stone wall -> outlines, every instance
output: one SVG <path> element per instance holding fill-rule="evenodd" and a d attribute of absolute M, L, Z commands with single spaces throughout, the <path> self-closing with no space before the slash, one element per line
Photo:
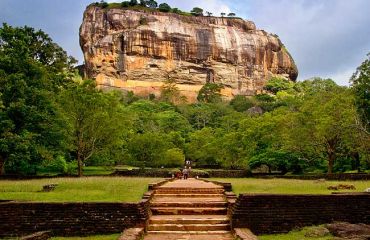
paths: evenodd
<path fill-rule="evenodd" d="M 25 235 L 40 231 L 52 231 L 52 235 L 62 236 L 89 235 L 104 233 L 120 233 L 126 228 L 144 224 L 148 213 L 147 209 L 149 204 L 144 200 L 139 203 L 47 203 L 25 202 L 4 202 L 0 203 L 0 237 L 19 236 Z"/>
<path fill-rule="evenodd" d="M 316 225 L 338 221 L 343 221 L 353 223 L 370 223 L 370 210 L 369 206 L 370 200 L 370 194 L 363 194 L 322 195 L 283 195 L 261 194 L 252 195 L 246 194 L 241 194 L 235 203 L 232 215 L 232 224 L 234 228 L 250 228 L 255 234 L 270 233 L 278 233 L 287 232 L 293 229 L 305 226 Z"/>

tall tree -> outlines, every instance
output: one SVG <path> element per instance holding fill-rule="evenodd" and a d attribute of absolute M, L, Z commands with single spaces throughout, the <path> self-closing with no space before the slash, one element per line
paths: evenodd
<path fill-rule="evenodd" d="M 358 67 L 356 71 L 351 78 L 351 85 L 354 92 L 356 101 L 356 105 L 362 121 L 363 125 L 361 130 L 370 135 L 370 52 L 367 59 Z"/>
<path fill-rule="evenodd" d="M 123 120 L 125 119 L 122 115 L 120 100 L 119 96 L 113 93 L 104 93 L 97 89 L 93 82 L 87 81 L 72 87 L 62 93 L 60 97 L 60 101 L 65 118 L 69 125 L 69 138 L 71 142 L 71 149 L 75 154 L 78 164 L 78 175 L 83 176 L 83 163 L 94 155 L 105 150 L 120 141 L 121 133 L 125 124 Z"/>
<path fill-rule="evenodd" d="M 18 173 L 36 173 L 36 166 L 44 159 L 53 159 L 63 148 L 63 131 L 58 129 L 59 117 L 54 104 L 54 95 L 62 88 L 70 84 L 70 77 L 68 73 L 75 61 L 67 55 L 63 49 L 53 42 L 49 36 L 40 30 L 36 31 L 29 27 L 14 28 L 4 23 L 0 30 L 0 96 L 2 105 L 0 111 L 0 164 L 1 174 L 7 170 Z"/>
<path fill-rule="evenodd" d="M 197 100 L 201 102 L 212 103 L 220 102 L 222 100 L 221 97 L 221 91 L 223 88 L 223 86 L 218 84 L 212 83 L 206 83 L 200 90 L 198 94 Z"/>
<path fill-rule="evenodd" d="M 191 10 L 191 14 L 195 16 L 203 16 L 203 9 L 198 7 L 195 7 Z"/>

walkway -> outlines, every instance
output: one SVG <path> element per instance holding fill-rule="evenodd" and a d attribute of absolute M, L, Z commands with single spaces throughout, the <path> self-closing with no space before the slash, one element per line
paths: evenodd
<path fill-rule="evenodd" d="M 151 202 L 151 209 L 152 215 L 149 220 L 148 233 L 143 240 L 232 240 L 234 239 L 230 231 L 230 222 L 227 215 L 227 202 L 224 193 L 224 188 L 215 184 L 194 179 L 187 180 L 176 180 L 165 184 L 155 189 L 154 197 Z"/>

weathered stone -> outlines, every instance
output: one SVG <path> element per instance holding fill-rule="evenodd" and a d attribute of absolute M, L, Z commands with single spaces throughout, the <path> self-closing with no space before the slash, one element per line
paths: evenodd
<path fill-rule="evenodd" d="M 324 237 L 330 235 L 330 231 L 327 228 L 323 227 L 319 226 L 321 227 L 313 227 L 308 230 L 305 234 L 306 237 L 313 237 L 311 238 L 316 237 L 314 238 L 320 237 Z"/>
<path fill-rule="evenodd" d="M 370 225 L 362 224 L 352 224 L 344 222 L 336 222 L 338 223 L 328 224 L 327 223 L 326 227 L 334 236 L 338 237 L 351 239 L 355 238 L 360 239 L 364 238 L 365 239 L 369 239 L 370 237 Z"/>
<path fill-rule="evenodd" d="M 96 79 L 98 86 L 109 88 L 116 88 L 133 91 L 137 94 L 146 95 L 150 93 L 159 95 L 164 81 L 170 78 L 175 80 L 182 95 L 186 96 L 189 101 L 195 101 L 197 93 L 206 82 L 222 83 L 225 87 L 221 93 L 226 97 L 231 97 L 236 94 L 253 95 L 261 91 L 268 78 L 275 75 L 279 75 L 293 80 L 297 78 L 298 72 L 293 60 L 277 36 L 256 28 L 253 22 L 235 18 L 202 17 L 186 16 L 170 13 L 164 13 L 153 11 L 137 11 L 125 9 L 104 9 L 91 5 L 85 11 L 80 31 L 80 44 L 84 54 L 86 72 L 88 77 Z"/>

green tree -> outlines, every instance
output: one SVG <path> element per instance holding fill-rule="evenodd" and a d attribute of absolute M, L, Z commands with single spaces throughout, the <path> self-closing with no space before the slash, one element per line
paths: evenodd
<path fill-rule="evenodd" d="M 353 91 L 355 95 L 355 101 L 358 112 L 361 117 L 362 123 L 363 123 L 360 129 L 370 135 L 370 77 L 370 52 L 367 59 L 358 67 L 356 71 L 351 78 L 351 86 Z"/>
<path fill-rule="evenodd" d="M 175 80 L 173 79 L 168 79 L 161 88 L 161 100 L 167 102 L 174 104 L 179 103 L 186 102 L 186 97 L 180 95 L 180 92 Z"/>
<path fill-rule="evenodd" d="M 198 7 L 195 7 L 191 10 L 191 14 L 195 16 L 203 16 L 203 9 Z"/>
<path fill-rule="evenodd" d="M 83 176 L 83 166 L 86 161 L 93 156 L 105 150 L 111 146 L 119 143 L 121 135 L 120 134 L 123 128 L 124 118 L 121 113 L 121 109 L 120 98 L 114 92 L 106 94 L 97 89 L 93 81 L 86 81 L 81 84 L 71 87 L 61 94 L 60 99 L 61 108 L 69 127 L 68 131 L 71 144 L 71 149 L 75 154 L 78 164 L 78 175 Z"/>
<path fill-rule="evenodd" d="M 222 12 L 221 15 L 221 17 L 223 17 L 227 14 Z"/>
<path fill-rule="evenodd" d="M 206 83 L 200 90 L 197 97 L 197 100 L 201 102 L 212 103 L 220 102 L 222 100 L 221 97 L 221 91 L 223 88 L 223 86 L 218 84 L 212 83 Z"/>
<path fill-rule="evenodd" d="M 280 91 L 284 90 L 288 90 L 293 88 L 294 87 L 294 83 L 289 80 L 283 78 L 277 77 L 272 77 L 267 83 L 264 88 L 266 90 L 274 94 L 275 94 Z"/>
<path fill-rule="evenodd" d="M 134 6 L 138 5 L 138 1 L 136 0 L 130 0 L 130 6 Z"/>
<path fill-rule="evenodd" d="M 206 11 L 207 16 L 210 17 L 214 14 L 213 13 L 208 11 Z"/>
<path fill-rule="evenodd" d="M 230 13 L 229 12 L 228 17 L 235 17 L 237 15 L 234 13 Z"/>
<path fill-rule="evenodd" d="M 72 66 L 75 61 L 66 54 L 64 50 L 54 43 L 49 36 L 40 30 L 36 31 L 29 27 L 14 28 L 4 23 L 0 30 L 0 148 L 0 173 L 7 171 L 16 173 L 35 174 L 37 166 L 45 159 L 52 159 L 64 149 L 63 130 L 63 125 L 54 103 L 56 93 L 70 83 L 70 76 L 67 72 Z"/>
<path fill-rule="evenodd" d="M 179 167 L 183 166 L 185 161 L 185 157 L 183 152 L 181 149 L 177 148 L 173 148 L 169 149 L 164 152 L 161 165 L 165 167 Z"/>
<path fill-rule="evenodd" d="M 230 106 L 236 111 L 240 112 L 244 112 L 246 111 L 255 105 L 253 101 L 245 96 L 241 95 L 236 95 L 230 102 Z"/>
<path fill-rule="evenodd" d="M 137 134 L 133 135 L 131 139 L 129 140 L 128 145 L 128 151 L 131 156 L 133 160 L 133 163 L 139 166 L 143 166 L 160 167 L 163 162 L 162 158 L 164 153 L 169 149 L 174 148 L 173 144 L 167 140 L 167 136 L 163 134 L 159 133 L 151 132 L 147 132 L 149 133 Z"/>
<path fill-rule="evenodd" d="M 163 3 L 159 4 L 159 8 L 158 6 L 159 11 L 164 12 L 169 12 L 171 11 L 171 7 L 166 3 Z"/>
<path fill-rule="evenodd" d="M 130 6 L 130 2 L 128 1 L 124 1 L 121 3 L 121 7 L 126 8 Z"/>
<path fill-rule="evenodd" d="M 292 139 L 288 143 L 289 148 L 298 152 L 303 156 L 311 153 L 318 158 L 321 156 L 326 158 L 328 165 L 328 173 L 332 173 L 334 164 L 337 158 L 345 153 L 345 149 L 350 146 L 347 143 L 349 138 L 353 140 L 357 137 L 357 132 L 355 128 L 356 118 L 357 114 L 354 107 L 354 100 L 353 96 L 348 89 L 338 86 L 330 91 L 326 91 L 326 88 L 322 88 L 323 84 L 319 84 L 318 91 L 306 96 L 304 101 L 298 112 L 293 114 L 294 120 L 290 122 L 286 120 L 286 124 L 290 123 L 287 127 L 287 135 Z"/>
<path fill-rule="evenodd" d="M 219 166 L 214 156 L 213 148 L 212 144 L 216 139 L 215 134 L 213 129 L 209 128 L 204 128 L 194 132 L 189 135 L 189 141 L 186 145 L 186 158 L 191 160 L 196 163 L 197 167 L 208 166 Z"/>

